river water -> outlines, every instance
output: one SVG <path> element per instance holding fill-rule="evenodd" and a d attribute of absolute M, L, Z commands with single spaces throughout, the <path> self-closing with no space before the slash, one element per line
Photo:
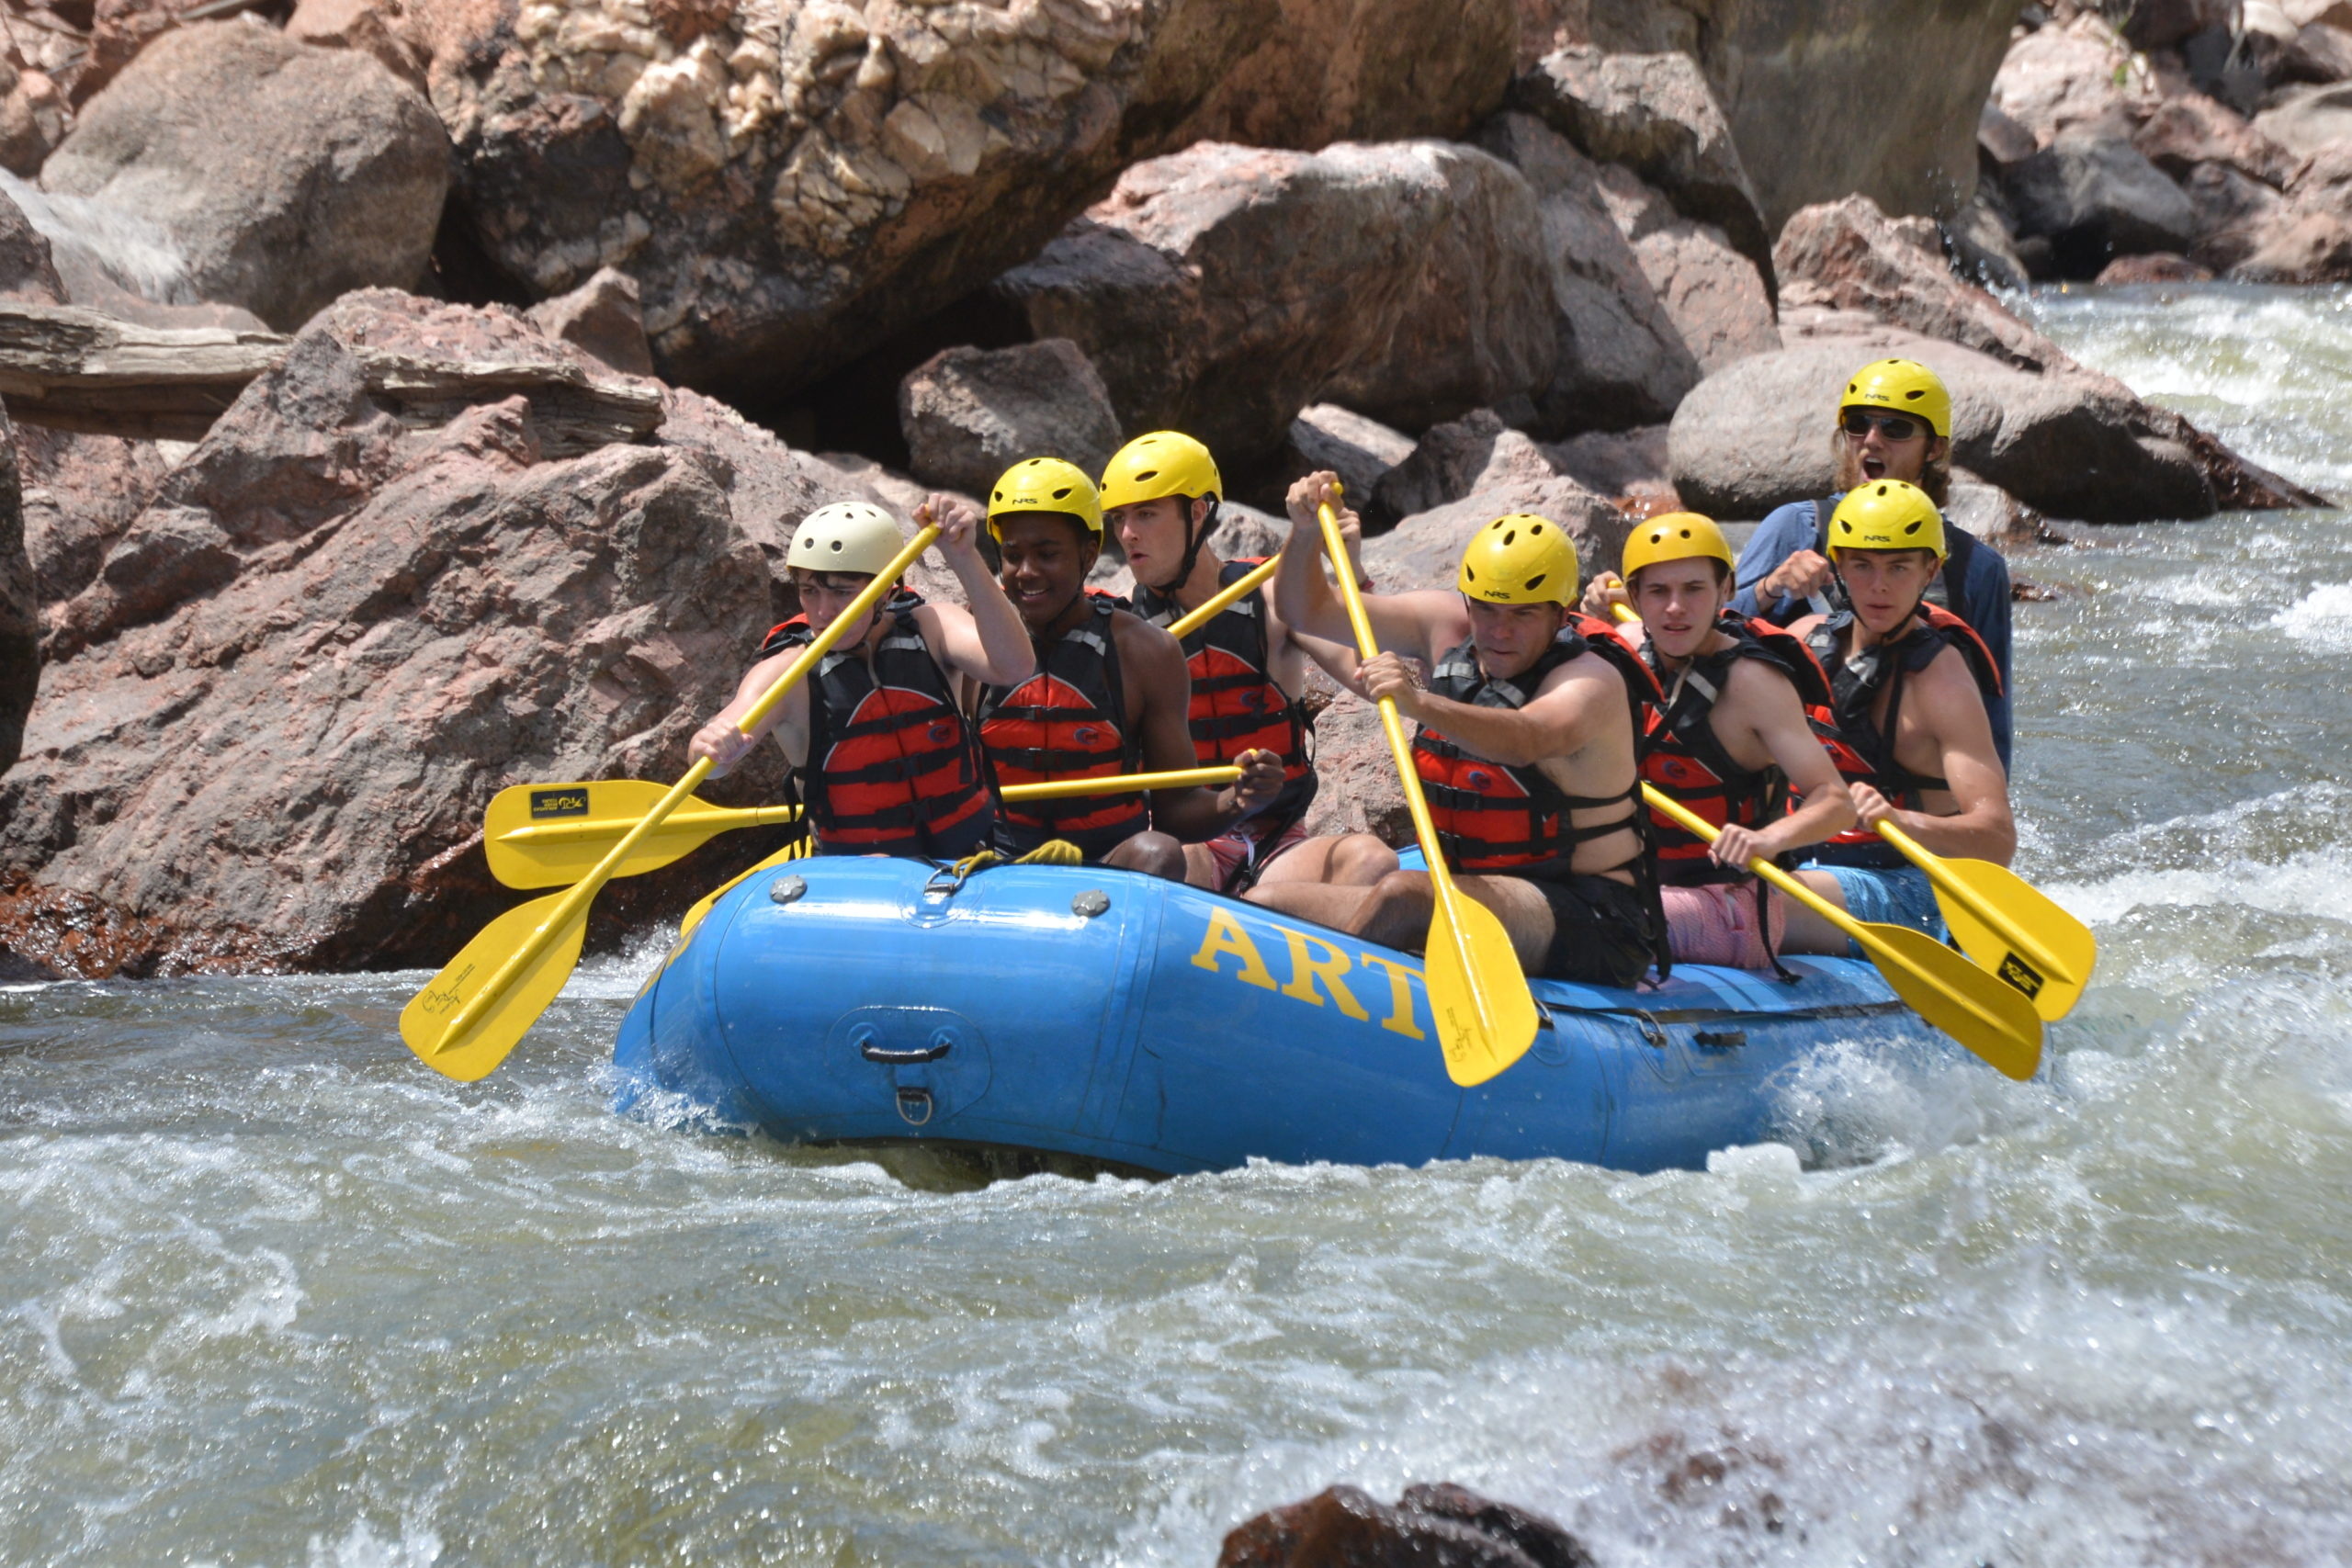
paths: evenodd
<path fill-rule="evenodd" d="M 1252 1511 L 1346 1479 L 1385 1495 L 1448 1477 L 1555 1514 L 1615 1564 L 2304 1564 L 2352 1560 L 2352 544 L 2335 513 L 2096 531 L 2016 566 L 2062 596 L 2018 608 L 2020 869 L 2097 925 L 2103 966 L 2040 1081 L 2015 1087 L 1971 1065 L 1905 1079 L 1860 1056 L 1825 1063 L 1781 1108 L 1805 1165 L 1736 1156 L 1721 1171 L 1635 1178 L 1554 1163 L 1249 1170 L 1155 1184 L 1045 1177 L 986 1185 L 924 1159 L 799 1152 L 608 1110 L 607 1043 L 654 951 L 591 965 L 494 1079 L 466 1089 L 423 1071 L 397 1042 L 394 1017 L 417 976 L 45 986 L 0 993 L 0 1560 L 26 1563 L 1211 1563 L 1222 1531 Z M 2352 495 L 2352 292 L 2215 290 L 2039 299 L 2038 319 L 2081 356 L 2194 413 L 2282 471 Z"/>

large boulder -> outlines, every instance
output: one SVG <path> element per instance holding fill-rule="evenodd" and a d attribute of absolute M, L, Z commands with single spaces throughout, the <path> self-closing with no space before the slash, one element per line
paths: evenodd
<path fill-rule="evenodd" d="M 1483 143 L 1519 169 L 1537 198 L 1551 285 L 1556 350 L 1551 379 L 1533 392 L 1526 423 L 1549 434 L 1629 426 L 1665 419 L 1700 377 L 1700 364 L 1658 296 L 1640 253 L 1620 226 L 1617 211 L 1639 201 L 1640 181 L 1622 169 L 1591 162 L 1564 136 L 1532 116 L 1507 112 L 1483 129 Z M 1611 197 L 1612 181 L 1634 187 Z"/>
<path fill-rule="evenodd" d="M 2126 140 L 2069 130 L 2007 174 L 2003 188 L 2023 234 L 2048 239 L 2053 262 L 2063 276 L 2090 278 L 2117 255 L 2188 250 L 2196 236 L 2196 215 L 2183 189 Z"/>
<path fill-rule="evenodd" d="M 101 200 L 160 225 L 184 254 L 190 281 L 200 297 L 243 307 L 282 330 L 291 330 L 346 291 L 372 286 L 409 286 L 424 275 L 449 180 L 448 141 L 428 102 L 370 57 L 351 51 L 311 48 L 243 20 L 185 27 L 158 39 L 82 110 L 79 122 L 41 171 L 47 190 Z"/>
<path fill-rule="evenodd" d="M 0 773 L 6 773 L 18 757 L 25 724 L 38 689 L 40 670 L 39 603 L 36 574 L 28 555 L 17 454 L 4 412 L 0 416 Z"/>
<path fill-rule="evenodd" d="M 481 807 L 500 785 L 534 779 L 676 774 L 693 728 L 725 700 L 778 604 L 759 524 L 783 537 L 822 489 L 775 442 L 688 392 L 669 395 L 667 422 L 650 444 L 617 439 L 566 458 L 548 455 L 560 405 L 536 395 L 547 364 L 610 374 L 507 310 L 472 310 L 368 291 L 323 312 L 171 473 L 66 610 L 18 766 L 0 779 L 0 950 L 59 974 L 435 964 L 514 897 L 492 886 L 478 846 Z M 428 364 L 435 354 L 512 367 L 509 387 L 428 407 L 371 390 L 371 363 Z M 680 906 L 762 849 L 746 841 L 682 871 L 618 884 L 599 901 L 598 932 Z M 713 793 L 742 802 L 778 784 L 778 764 L 764 751 Z"/>
<path fill-rule="evenodd" d="M 620 265 L 640 280 L 657 359 L 673 378 L 787 395 L 1032 256 L 1126 166 L 1211 138 L 1314 150 L 1339 140 L 1458 135 L 1498 103 L 1514 61 L 1513 0 L 1102 0 L 1081 6 L 959 0 L 921 5 L 637 4 L 637 0 L 406 0 L 399 28 L 428 55 L 431 89 L 458 148 L 460 204 L 490 260 L 537 295 L 569 289 L 600 265 Z"/>
<path fill-rule="evenodd" d="M 1359 374 L 1387 373 L 1355 406 L 1378 418 L 1401 402 L 1422 422 L 1540 387 L 1551 373 L 1554 344 L 1541 223 L 1526 182 L 1506 164 L 1473 148 L 1431 141 L 1334 145 L 1317 155 L 1207 143 L 1128 169 L 1111 193 L 1035 258 L 994 285 L 1038 336 L 1073 340 L 1100 372 L 1125 429 L 1185 428 L 1237 465 L 1272 455 L 1299 410 Z M 1436 306 L 1433 276 L 1456 285 L 1462 296 Z M 1417 364 L 1399 358 L 1408 345 L 1421 351 Z"/>
<path fill-rule="evenodd" d="M 1889 212 L 1946 214 L 1965 203 L 1977 180 L 1973 129 L 2018 17 L 2016 0 L 1932 0 L 1889 6 L 1871 0 L 1596 0 L 1591 8 L 1593 40 L 1612 50 L 1687 51 L 1697 60 L 1725 115 L 1770 234 L 1803 207 L 1860 192 Z"/>
<path fill-rule="evenodd" d="M 1861 311 L 1927 336 L 1960 344 L 2032 370 L 2070 367 L 2075 363 L 2052 342 L 2023 322 L 1987 291 L 1955 276 L 1945 260 L 1937 227 L 1923 218 L 1888 219 L 1868 197 L 1859 196 L 1800 210 L 1783 228 L 1776 246 L 1776 261 L 1783 281 L 1783 305 L 1792 311 L 1807 307 Z"/>
<path fill-rule="evenodd" d="M 2293 175 L 2301 158 L 2226 106 L 2204 94 L 2189 93 L 2164 100 L 2147 118 L 2132 138 L 2134 148 L 2174 179 L 2186 180 L 2198 166 L 2216 163 L 2275 187 L 2283 186 Z"/>
<path fill-rule="evenodd" d="M 1347 408 L 1327 403 L 1308 406 L 1293 422 L 1286 437 L 1279 477 L 1283 485 L 1308 473 L 1329 470 L 1337 474 L 1350 497 L 1369 498 L 1381 477 L 1413 452 L 1415 439 Z"/>
<path fill-rule="evenodd" d="M 1365 570 L 1386 590 L 1451 587 L 1463 550 L 1472 535 L 1499 516 L 1525 511 L 1551 519 L 1569 535 L 1588 572 L 1613 565 L 1621 557 L 1631 519 L 1569 476 L 1517 432 L 1502 434 L 1482 464 L 1475 448 L 1465 455 L 1472 459 L 1450 475 L 1425 469 L 1417 476 L 1428 487 L 1415 499 L 1426 504 L 1364 544 Z M 1443 442 L 1448 428 L 1458 433 L 1477 423 L 1473 419 L 1432 434 Z M 1405 487 L 1382 487 L 1392 497 L 1405 492 Z M 1457 433 L 1451 444 L 1470 445 Z"/>
<path fill-rule="evenodd" d="M 1006 468 L 1023 458 L 1052 455 L 1074 463 L 1091 476 L 1099 474 L 1120 443 L 1120 423 L 1102 380 L 1076 344 L 1062 338 L 992 350 L 960 347 L 944 351 L 910 372 L 899 387 L 899 416 L 915 477 L 952 491 L 985 493 Z"/>
<path fill-rule="evenodd" d="M 1696 62 L 1685 54 L 1607 54 L 1589 46 L 1575 46 L 1552 54 L 1512 82 L 1511 107 L 1543 119 L 1593 160 L 1623 165 L 1661 190 L 1684 215 L 1717 226 L 1771 286 L 1770 231 L 1724 115 Z"/>
<path fill-rule="evenodd" d="M 2157 107 L 2156 85 L 2129 43 L 2096 12 L 2086 11 L 2062 25 L 2044 27 L 2021 38 L 2007 49 L 1990 83 L 1989 102 L 2003 116 L 2030 132 L 2037 148 L 2048 146 L 2069 130 L 2086 129 L 2104 135 L 2127 135 Z"/>
<path fill-rule="evenodd" d="M 2215 251 L 2233 242 L 2243 249 L 2229 264 L 2229 276 L 2237 281 L 2285 284 L 2352 282 L 2352 143 L 2314 155 L 2299 172 L 2284 201 L 2207 243 Z"/>
<path fill-rule="evenodd" d="M 2245 463 L 2178 415 L 2143 403 L 2119 381 L 2079 369 L 2033 373 L 1959 345 L 1883 330 L 1805 344 L 1741 362 L 1702 382 L 1676 413 L 1669 434 L 1670 471 L 1679 493 L 1693 509 L 1725 518 L 1754 518 L 1784 502 L 1826 494 L 1834 477 L 1829 435 L 1841 386 L 1858 365 L 1890 354 L 1919 358 L 1935 368 L 1952 390 L 1954 462 L 2046 514 L 2093 521 L 2129 522 L 2207 516 L 2220 506 L 2307 505 L 2317 500 Z"/>
<path fill-rule="evenodd" d="M 2292 89 L 2254 118 L 2255 129 L 2297 155 L 2308 157 L 2352 144 L 2352 82 Z"/>

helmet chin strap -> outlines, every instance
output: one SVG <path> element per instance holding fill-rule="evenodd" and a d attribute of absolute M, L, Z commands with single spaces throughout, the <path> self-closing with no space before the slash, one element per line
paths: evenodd
<path fill-rule="evenodd" d="M 1220 519 L 1221 499 L 1210 500 L 1208 513 L 1195 530 L 1192 519 L 1192 505 L 1199 498 L 1186 498 L 1185 521 L 1188 541 L 1174 576 L 1166 583 L 1154 588 L 1154 592 L 1170 596 L 1188 581 L 1196 564 L 1199 552 Z"/>

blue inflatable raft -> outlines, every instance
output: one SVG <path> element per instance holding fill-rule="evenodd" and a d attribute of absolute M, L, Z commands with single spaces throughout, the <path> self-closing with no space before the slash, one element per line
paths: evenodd
<path fill-rule="evenodd" d="M 635 999 L 615 1049 L 627 1082 L 681 1094 L 723 1119 L 792 1142 L 926 1142 L 1052 1153 L 1166 1175 L 1235 1167 L 1250 1159 L 1417 1164 L 1437 1158 L 1552 1156 L 1633 1170 L 1702 1166 L 1708 1151 L 1770 1135 L 1777 1091 L 1806 1056 L 1836 1042 L 1957 1052 L 1901 1005 L 1865 962 L 1792 958 L 1798 984 L 1745 971 L 1680 965 L 1665 987 L 1632 991 L 1536 981 L 1544 1024 L 1527 1055 L 1496 1078 L 1467 1091 L 1449 1080 L 1433 1038 L 1418 959 L 1250 905 L 1147 876 L 1097 868 L 995 866 L 961 882 L 915 861 L 832 857 L 760 867 L 720 896 Z"/>

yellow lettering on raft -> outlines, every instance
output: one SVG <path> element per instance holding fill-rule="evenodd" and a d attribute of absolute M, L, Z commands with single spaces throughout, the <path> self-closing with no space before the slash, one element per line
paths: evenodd
<path fill-rule="evenodd" d="M 1416 1040 L 1426 1039 L 1425 1032 L 1416 1024 L 1412 995 L 1407 977 L 1412 973 L 1394 961 L 1372 953 L 1365 953 L 1361 955 L 1365 966 L 1377 966 L 1387 973 L 1390 987 L 1391 1014 L 1383 1021 L 1383 1028 Z"/>
<path fill-rule="evenodd" d="M 1361 1021 L 1369 1021 L 1370 1016 L 1339 978 L 1352 966 L 1349 957 L 1329 942 L 1291 929 L 1277 927 L 1287 942 L 1293 976 L 1282 994 L 1321 1007 L 1324 1002 L 1315 982 L 1319 979 L 1345 1017 Z M 1309 942 L 1323 950 L 1326 956 L 1318 960 L 1309 953 Z"/>
<path fill-rule="evenodd" d="M 1191 960 L 1193 965 L 1219 974 L 1218 956 L 1230 953 L 1241 960 L 1237 977 L 1241 981 L 1271 991 L 1276 989 L 1275 982 L 1249 935 L 1227 910 L 1216 909 L 1212 912 L 1203 943 Z"/>

